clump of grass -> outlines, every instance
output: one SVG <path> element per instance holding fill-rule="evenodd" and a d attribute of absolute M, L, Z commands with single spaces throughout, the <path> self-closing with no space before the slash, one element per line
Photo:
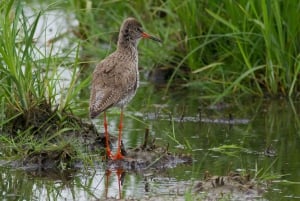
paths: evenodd
<path fill-rule="evenodd" d="M 8 147 L 13 146 L 15 151 L 19 154 L 29 151 L 32 153 L 39 152 L 46 150 L 61 140 L 60 136 L 72 133 L 80 133 L 86 128 L 90 128 L 95 131 L 90 125 L 83 122 L 76 115 L 79 100 L 78 95 L 81 90 L 87 87 L 90 78 L 88 77 L 79 81 L 80 75 L 78 49 L 72 49 L 63 55 L 52 55 L 52 52 L 46 53 L 37 47 L 35 43 L 36 38 L 34 38 L 40 18 L 44 11 L 39 11 L 31 24 L 29 18 L 24 14 L 23 4 L 19 1 L 10 0 L 2 3 L 0 7 L 0 80 L 1 87 L 0 91 L 1 109 L 1 126 L 3 134 L 1 138 L 1 143 Z M 69 87 L 66 89 L 58 87 L 62 78 L 59 72 L 61 67 L 68 69 L 72 67 Z M 24 145 L 24 139 L 34 139 L 34 148 L 27 148 Z M 75 58 L 69 58 L 70 51 L 77 52 Z"/>

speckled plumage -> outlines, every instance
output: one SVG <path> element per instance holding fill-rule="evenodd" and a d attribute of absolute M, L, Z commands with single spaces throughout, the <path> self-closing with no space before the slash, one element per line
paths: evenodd
<path fill-rule="evenodd" d="M 93 74 L 90 103 L 90 114 L 91 118 L 94 118 L 107 109 L 113 106 L 124 107 L 132 98 L 135 94 L 139 82 L 138 63 L 138 53 L 137 48 L 138 40 L 142 37 L 141 32 L 136 34 L 136 29 L 142 30 L 141 24 L 132 18 L 128 18 L 123 24 L 120 30 L 117 50 L 100 62 L 96 67 Z"/>
<path fill-rule="evenodd" d="M 132 99 L 135 94 L 139 84 L 138 57 L 137 45 L 140 38 L 147 38 L 160 42 L 160 40 L 144 32 L 143 32 L 141 24 L 133 18 L 128 18 L 123 23 L 120 29 L 118 41 L 117 50 L 100 62 L 96 67 L 93 74 L 90 102 L 90 117 L 94 118 L 102 112 L 104 113 L 104 124 L 106 144 L 106 152 L 108 157 L 114 160 L 117 159 L 123 159 L 124 157 L 121 151 L 122 125 L 123 113 L 123 107 Z M 121 107 L 119 128 L 118 147 L 116 154 L 112 155 L 110 150 L 108 129 L 105 111 L 109 108 L 115 106 Z"/>

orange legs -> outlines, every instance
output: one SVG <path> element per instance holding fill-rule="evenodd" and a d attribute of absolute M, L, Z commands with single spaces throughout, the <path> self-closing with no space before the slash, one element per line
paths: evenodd
<path fill-rule="evenodd" d="M 105 133 L 106 145 L 106 149 L 107 157 L 113 160 L 117 160 L 124 159 L 124 157 L 121 152 L 121 141 L 122 137 L 123 121 L 123 108 L 121 108 L 120 120 L 119 125 L 118 145 L 116 154 L 114 155 L 112 155 L 109 144 L 109 138 L 107 125 L 106 114 L 104 111 L 104 123 Z"/>
<path fill-rule="evenodd" d="M 113 158 L 114 159 L 123 159 L 124 157 L 121 152 L 121 142 L 122 136 L 123 120 L 123 109 L 121 108 L 120 120 L 119 125 L 119 130 L 118 143 L 117 152 Z"/>

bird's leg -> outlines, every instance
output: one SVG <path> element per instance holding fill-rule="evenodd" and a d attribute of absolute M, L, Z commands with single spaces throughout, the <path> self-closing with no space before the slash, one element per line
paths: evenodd
<path fill-rule="evenodd" d="M 111 171 L 110 170 L 106 170 L 105 174 L 106 178 L 105 187 L 105 197 L 108 198 L 108 192 L 109 184 L 109 180 L 111 173 Z"/>
<path fill-rule="evenodd" d="M 104 121 L 105 137 L 106 149 L 106 153 L 108 158 L 112 158 L 111 150 L 110 149 L 109 138 L 108 129 L 108 125 L 106 117 L 106 112 L 104 112 Z"/>
<path fill-rule="evenodd" d="M 117 174 L 118 184 L 119 197 L 121 200 L 122 196 L 122 191 L 121 187 L 122 183 L 122 176 L 124 173 L 123 169 L 117 169 L 116 174 Z"/>
<path fill-rule="evenodd" d="M 124 157 L 121 152 L 121 142 L 122 136 L 123 120 L 123 108 L 121 108 L 120 120 L 119 125 L 119 130 L 118 143 L 117 152 L 114 156 L 113 159 L 117 160 L 118 159 L 123 159 Z"/>

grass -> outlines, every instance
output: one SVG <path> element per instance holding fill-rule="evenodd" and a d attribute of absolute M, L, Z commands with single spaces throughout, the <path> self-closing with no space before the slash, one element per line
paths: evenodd
<path fill-rule="evenodd" d="M 276 96 L 280 95 L 287 96 L 297 95 L 299 88 L 296 84 L 299 73 L 298 51 L 299 43 L 298 37 L 299 29 L 294 26 L 299 17 L 296 13 L 299 12 L 299 2 L 293 2 L 285 3 L 278 1 L 263 1 L 257 2 L 241 1 L 237 2 L 233 1 L 226 1 L 221 3 L 212 1 L 202 1 L 195 4 L 194 1 L 171 1 L 169 8 L 176 14 L 176 19 L 181 29 L 181 34 L 179 34 L 179 40 L 182 44 L 180 54 L 181 59 L 175 67 L 175 74 L 185 63 L 196 76 L 191 76 L 187 85 L 192 86 L 212 88 L 217 89 L 213 95 L 217 96 L 217 100 L 235 93 L 244 93 L 261 96 L 267 95 Z M 174 82 L 170 79 L 169 86 Z"/>
<path fill-rule="evenodd" d="M 140 59 L 141 66 L 149 70 L 153 67 L 153 63 L 157 63 L 161 67 L 173 69 L 173 73 L 168 80 L 168 84 L 165 90 L 167 94 L 171 87 L 176 85 L 177 77 L 184 81 L 187 87 L 197 89 L 203 94 L 203 98 L 209 98 L 215 102 L 235 94 L 239 96 L 247 95 L 276 97 L 280 96 L 299 97 L 299 91 L 299 49 L 299 36 L 300 28 L 294 25 L 299 21 L 299 2 L 294 1 L 286 3 L 279 1 L 264 0 L 259 2 L 239 1 L 231 1 L 219 2 L 204 0 L 198 1 L 194 0 L 154 1 L 141 0 L 136 2 L 120 1 L 91 1 L 89 5 L 84 1 L 71 1 L 70 6 L 75 12 L 80 22 L 80 29 L 85 41 L 83 45 L 91 57 L 102 58 L 115 48 L 117 32 L 123 19 L 129 16 L 135 17 L 142 22 L 147 31 L 162 38 L 164 42 L 160 48 L 150 42 L 142 42 L 139 48 L 144 56 Z M 102 48 L 94 45 L 94 41 L 101 41 L 109 44 L 109 48 Z M 142 44 L 147 43 L 147 48 Z"/>
<path fill-rule="evenodd" d="M 24 12 L 23 4 L 19 1 L 10 0 L 1 4 L 0 11 L 0 36 L 0 81 L 1 87 L 0 91 L 1 107 L 1 126 L 3 134 L 1 137 L 1 144 L 5 144 L 8 148 L 4 157 L 13 157 L 14 153 L 17 153 L 18 158 L 23 159 L 33 154 L 37 154 L 45 152 L 55 149 L 62 152 L 69 150 L 71 156 L 79 151 L 75 142 L 60 141 L 65 134 L 73 134 L 81 132 L 85 124 L 77 117 L 82 113 L 78 108 L 82 104 L 78 96 L 81 90 L 88 86 L 90 78 L 80 78 L 79 49 L 79 45 L 60 54 L 55 53 L 53 49 L 45 44 L 42 48 L 38 48 L 36 34 L 40 25 L 41 16 L 46 14 L 46 10 L 42 10 L 36 13 L 33 17 Z M 68 87 L 63 87 L 63 79 L 62 75 L 64 71 L 68 71 L 70 75 L 70 79 L 68 83 Z M 75 52 L 75 57 L 70 56 L 72 52 Z"/>
<path fill-rule="evenodd" d="M 3 5 L 7 7 L 2 8 L 2 13 L 6 12 L 5 15 L 1 15 L 1 24 L 3 28 L 1 31 L 1 40 L 0 38 L 1 47 L 0 51 L 2 64 L 1 65 L 1 96 L 5 107 L 17 114 L 25 114 L 29 116 L 30 111 L 36 106 L 43 104 L 51 109 L 57 104 L 55 99 L 61 92 L 57 90 L 57 85 L 60 85 L 61 79 L 58 73 L 61 67 L 72 68 L 70 83 L 68 89 L 64 95 L 60 100 L 58 111 L 61 112 L 69 108 L 81 88 L 87 87 L 88 79 L 78 83 L 79 59 L 77 54 L 73 62 L 68 56 L 68 52 L 64 55 L 60 56 L 52 55 L 52 52 L 46 54 L 36 47 L 34 36 L 41 13 L 38 13 L 32 24 L 29 24 L 28 19 L 25 15 L 20 3 L 14 5 L 14 1 L 10 1 Z M 70 51 L 78 52 L 78 49 L 71 49 Z M 13 5 L 16 7 L 12 8 Z"/>

